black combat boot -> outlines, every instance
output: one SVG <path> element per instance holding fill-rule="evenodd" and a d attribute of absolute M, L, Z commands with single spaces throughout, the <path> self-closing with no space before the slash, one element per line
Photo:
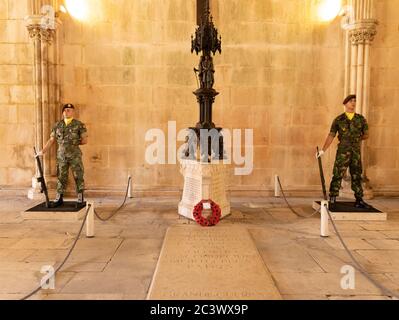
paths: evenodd
<path fill-rule="evenodd" d="M 366 202 L 365 203 L 361 197 L 357 197 L 355 203 L 355 207 L 361 209 L 369 209 L 371 208 L 370 204 L 369 206 Z"/>
<path fill-rule="evenodd" d="M 336 203 L 336 197 L 334 196 L 330 196 L 329 203 L 330 206 L 334 206 Z"/>
<path fill-rule="evenodd" d="M 63 194 L 61 194 L 57 193 L 56 197 L 51 206 L 54 207 L 58 207 L 62 205 L 63 205 L 64 201 L 63 203 Z"/>
<path fill-rule="evenodd" d="M 77 207 L 81 207 L 84 206 L 84 196 L 83 191 L 81 192 L 79 192 L 78 195 L 77 204 L 76 202 Z"/>

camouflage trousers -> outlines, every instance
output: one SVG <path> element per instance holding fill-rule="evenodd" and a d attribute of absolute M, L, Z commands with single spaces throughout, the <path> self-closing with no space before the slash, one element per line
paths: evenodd
<path fill-rule="evenodd" d="M 84 169 L 82 160 L 81 156 L 76 156 L 72 158 L 69 158 L 57 156 L 57 174 L 58 178 L 57 187 L 57 193 L 64 194 L 66 189 L 68 180 L 69 168 L 71 168 L 74 178 L 76 186 L 76 193 L 80 193 L 84 191 Z"/>
<path fill-rule="evenodd" d="M 361 183 L 362 181 L 362 169 L 361 154 L 360 149 L 344 148 L 338 148 L 335 162 L 333 171 L 333 175 L 330 187 L 330 197 L 334 197 L 339 196 L 339 192 L 341 185 L 342 179 L 348 167 L 351 177 L 351 187 L 355 194 L 355 197 L 359 198 L 363 197 L 363 191 Z"/>

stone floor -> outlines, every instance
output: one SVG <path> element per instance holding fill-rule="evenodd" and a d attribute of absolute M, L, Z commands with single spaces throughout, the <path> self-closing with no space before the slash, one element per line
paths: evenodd
<path fill-rule="evenodd" d="M 140 199 L 131 199 L 120 213 L 107 223 L 96 220 L 96 237 L 91 239 L 82 237 L 68 261 L 57 275 L 55 290 L 42 290 L 31 299 L 145 299 L 161 248 L 166 229 L 172 225 L 192 222 L 179 217 L 176 212 L 178 198 Z M 320 225 L 319 216 L 315 215 L 310 218 L 299 218 L 288 209 L 281 198 L 245 198 L 232 200 L 232 215 L 219 223 L 223 225 L 238 224 L 248 228 L 263 259 L 284 299 L 391 299 L 384 295 L 360 273 L 355 273 L 355 289 L 343 290 L 340 285 L 343 275 L 339 270 L 351 261 L 333 231 L 328 239 L 319 237 Z M 36 287 L 43 276 L 40 272 L 42 265 L 58 265 L 66 255 L 82 222 L 23 221 L 20 212 L 32 205 L 25 197 L 2 197 L 0 201 L 0 299 L 20 299 Z M 338 221 L 337 225 L 353 254 L 375 279 L 390 289 L 399 293 L 399 199 L 380 198 L 369 202 L 388 213 L 388 222 Z M 297 211 L 304 215 L 310 215 L 314 212 L 311 207 L 313 198 L 290 198 L 291 203 Z M 98 207 L 99 213 L 105 216 L 118 206 L 120 198 L 93 199 Z"/>

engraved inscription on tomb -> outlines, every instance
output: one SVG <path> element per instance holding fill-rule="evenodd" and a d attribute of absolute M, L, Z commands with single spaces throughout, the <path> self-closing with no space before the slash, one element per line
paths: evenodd
<path fill-rule="evenodd" d="M 261 299 L 282 299 L 247 230 L 241 227 L 214 227 L 210 228 L 177 226 L 169 228 L 149 294 L 149 299 Z"/>

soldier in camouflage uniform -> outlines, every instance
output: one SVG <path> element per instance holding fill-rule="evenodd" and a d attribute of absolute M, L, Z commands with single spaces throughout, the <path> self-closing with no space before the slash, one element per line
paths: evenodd
<path fill-rule="evenodd" d="M 366 119 L 361 115 L 355 113 L 356 105 L 356 95 L 350 95 L 344 100 L 345 112 L 337 117 L 333 122 L 330 131 L 323 148 L 316 156 L 321 157 L 331 144 L 337 133 L 339 141 L 333 172 L 333 176 L 330 186 L 330 204 L 334 205 L 340 189 L 342 179 L 348 167 L 351 175 L 351 186 L 356 198 L 355 206 L 358 208 L 369 208 L 369 205 L 363 201 L 362 176 L 361 147 L 361 141 L 368 138 L 368 125 Z"/>
<path fill-rule="evenodd" d="M 59 206 L 63 204 L 63 195 L 66 190 L 69 170 L 71 168 L 76 184 L 76 191 L 78 194 L 78 204 L 83 204 L 84 200 L 83 191 L 84 193 L 84 169 L 82 159 L 82 153 L 79 146 L 82 145 L 87 144 L 87 129 L 83 123 L 73 118 L 75 107 L 71 104 L 66 104 L 63 108 L 63 115 L 64 119 L 56 123 L 52 130 L 51 135 L 49 140 L 43 149 L 38 155 L 42 155 L 56 142 L 58 143 L 57 158 L 57 173 L 58 177 L 57 188 L 57 195 L 54 201 L 54 206 Z"/>

